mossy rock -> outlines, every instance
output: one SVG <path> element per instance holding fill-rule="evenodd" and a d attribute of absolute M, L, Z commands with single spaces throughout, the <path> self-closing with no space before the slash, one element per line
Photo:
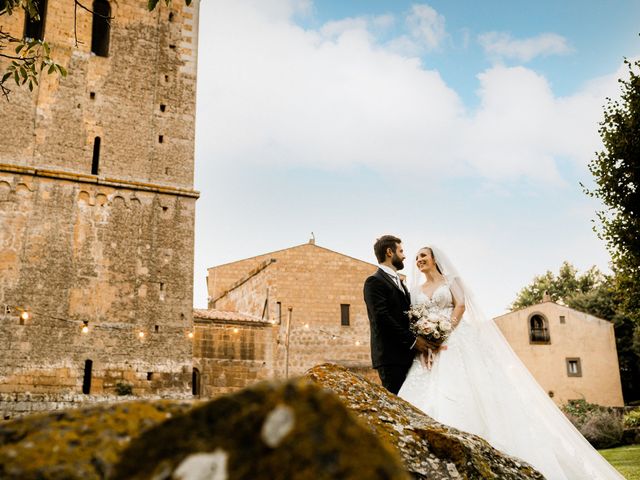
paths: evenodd
<path fill-rule="evenodd" d="M 298 480 L 369 479 L 409 479 L 398 455 L 391 447 L 384 444 L 342 404 L 334 394 L 305 379 L 298 379 L 287 383 L 275 382 L 259 384 L 232 395 L 219 398 L 165 422 L 147 431 L 133 441 L 122 455 L 122 462 L 117 466 L 115 479 L 196 479 L 255 480 L 294 479 Z"/>
<path fill-rule="evenodd" d="M 451 478 L 474 479 L 534 479 L 539 480 L 545 477 L 524 461 L 500 452 L 480 437 L 440 424 L 407 402 L 374 383 L 337 365 L 325 364 L 309 369 L 306 376 L 337 395 L 345 405 L 370 427 L 377 437 L 394 446 L 401 456 L 408 471 L 417 479 Z"/>
<path fill-rule="evenodd" d="M 30 416 L 0 423 L 0 478 L 20 480 L 39 479 L 84 480 L 109 478 L 113 473 L 113 467 L 131 440 L 146 430 L 193 407 L 191 402 L 156 401 L 152 402 L 139 401 L 98 406 Z"/>

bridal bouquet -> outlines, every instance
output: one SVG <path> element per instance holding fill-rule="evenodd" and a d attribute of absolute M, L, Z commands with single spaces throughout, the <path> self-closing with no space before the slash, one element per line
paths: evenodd
<path fill-rule="evenodd" d="M 410 319 L 410 329 L 413 334 L 423 336 L 431 342 L 439 344 L 443 343 L 452 331 L 452 327 L 450 319 L 446 314 L 442 313 L 434 312 L 433 308 L 429 308 L 426 304 L 418 304 L 412 306 L 407 313 Z"/>
<path fill-rule="evenodd" d="M 448 337 L 452 331 L 452 325 L 449 316 L 444 312 L 434 311 L 433 307 L 429 308 L 428 304 L 417 304 L 412 306 L 407 313 L 410 320 L 410 331 L 415 335 L 419 335 L 424 337 L 429 341 L 441 345 Z M 434 352 L 430 348 L 425 359 L 426 363 L 426 367 L 430 369 L 434 359 Z M 443 350 L 447 347 L 439 347 Z"/>

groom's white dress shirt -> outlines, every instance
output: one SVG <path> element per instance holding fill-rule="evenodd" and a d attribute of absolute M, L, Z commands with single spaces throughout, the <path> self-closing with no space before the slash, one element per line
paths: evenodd
<path fill-rule="evenodd" d="M 379 264 L 379 268 L 381 269 L 393 279 L 396 284 L 397 287 L 404 292 L 404 290 L 401 285 L 401 281 L 399 276 L 396 271 L 386 265 Z"/>

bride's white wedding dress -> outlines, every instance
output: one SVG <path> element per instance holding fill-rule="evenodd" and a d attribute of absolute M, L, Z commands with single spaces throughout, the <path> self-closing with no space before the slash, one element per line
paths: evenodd
<path fill-rule="evenodd" d="M 447 349 L 437 353 L 431 369 L 427 369 L 417 356 L 398 395 L 411 403 L 439 422 L 480 436 L 503 452 L 521 458 L 539 470 L 549 480 L 624 479 L 621 475 L 587 442 L 549 398 L 514 353 L 492 320 L 474 321 L 474 312 L 467 309 L 462 320 L 446 341 Z M 453 309 L 452 294 L 448 284 L 443 284 L 435 290 L 430 298 L 419 289 L 412 297 L 413 303 L 425 303 L 434 314 L 451 316 Z"/>

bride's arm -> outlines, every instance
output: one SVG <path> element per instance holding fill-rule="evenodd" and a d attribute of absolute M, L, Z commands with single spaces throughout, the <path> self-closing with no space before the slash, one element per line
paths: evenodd
<path fill-rule="evenodd" d="M 451 319 L 452 329 L 456 328 L 460 322 L 465 311 L 465 296 L 464 291 L 460 283 L 457 279 L 453 279 L 449 284 L 450 289 L 452 296 L 452 302 L 454 307 L 452 312 Z"/>
<path fill-rule="evenodd" d="M 454 296 L 453 301 L 454 306 L 451 318 L 452 329 L 456 328 L 460 322 L 465 311 L 465 304 L 456 300 Z"/>

